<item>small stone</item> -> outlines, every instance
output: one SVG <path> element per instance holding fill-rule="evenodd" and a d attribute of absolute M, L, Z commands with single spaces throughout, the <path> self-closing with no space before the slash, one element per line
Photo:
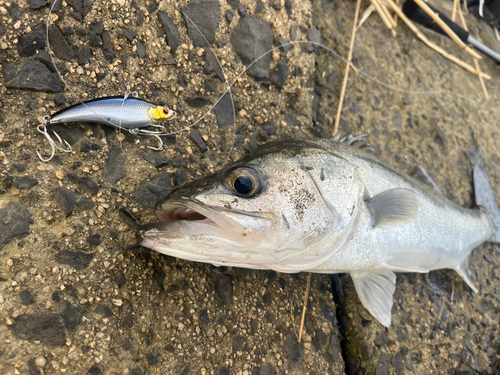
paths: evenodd
<path fill-rule="evenodd" d="M 29 189 L 37 185 L 38 185 L 38 180 L 30 176 L 22 176 L 24 177 L 15 178 L 13 182 L 14 186 L 21 190 Z"/>
<path fill-rule="evenodd" d="M 237 336 L 235 337 L 234 338 L 232 344 L 233 351 L 240 352 L 242 351 L 247 341 L 247 338 L 243 336 Z"/>
<path fill-rule="evenodd" d="M 389 375 L 389 360 L 387 354 L 384 352 L 382 352 L 379 358 L 377 365 L 375 374 L 378 375 Z"/>
<path fill-rule="evenodd" d="M 102 36 L 102 49 L 104 56 L 109 63 L 113 63 L 114 59 L 115 59 L 114 46 L 111 40 L 111 38 L 109 32 L 105 31 L 103 31 Z"/>
<path fill-rule="evenodd" d="M 46 361 L 45 357 L 41 356 L 40 356 L 35 359 L 35 364 L 36 366 L 41 368 L 45 367 L 46 363 Z"/>
<path fill-rule="evenodd" d="M 285 337 L 284 344 L 284 349 L 283 347 L 285 357 L 288 359 L 288 362 L 291 369 L 293 371 L 298 368 L 304 359 L 304 355 L 302 347 L 298 341 L 297 337 L 293 332 L 289 332 Z"/>
<path fill-rule="evenodd" d="M 59 59 L 68 61 L 72 61 L 76 56 L 76 54 L 65 38 L 60 29 L 56 25 L 52 24 L 49 28 L 49 32 L 48 33 L 51 47 L 54 53 Z"/>
<path fill-rule="evenodd" d="M 14 335 L 30 341 L 40 340 L 45 345 L 52 347 L 60 347 L 66 345 L 66 328 L 63 320 L 60 315 L 52 313 L 44 313 L 37 315 L 20 315 L 15 320 L 12 327 Z"/>
<path fill-rule="evenodd" d="M 157 353 L 149 353 L 151 354 L 147 354 L 146 357 L 149 365 L 152 366 L 158 366 L 159 364 L 159 354 Z"/>
<path fill-rule="evenodd" d="M 63 212 L 66 218 L 72 215 L 74 208 L 75 208 L 78 197 L 76 194 L 71 191 L 61 188 L 56 191 L 55 195 L 55 199 L 59 206 Z"/>
<path fill-rule="evenodd" d="M 21 303 L 24 305 L 30 305 L 36 302 L 35 300 L 35 296 L 27 289 L 22 291 L 21 291 L 19 295 L 21 299 Z"/>
<path fill-rule="evenodd" d="M 108 157 L 104 171 L 103 176 L 110 184 L 115 185 L 118 181 L 122 179 L 126 176 L 125 165 L 125 158 L 122 153 L 121 149 L 117 148 L 111 148 L 109 152 Z"/>
<path fill-rule="evenodd" d="M 145 207 L 148 208 L 153 209 L 157 201 L 163 198 L 167 195 L 172 191 L 172 183 L 170 174 L 164 173 L 154 179 L 150 181 L 145 181 L 139 188 L 134 195 L 134 199 Z M 172 165 L 174 165 L 172 159 Z"/>
<path fill-rule="evenodd" d="M 332 332 L 330 340 L 330 344 L 327 351 L 327 356 L 332 363 L 336 363 L 342 358 L 341 356 L 341 352 L 340 341 L 337 335 Z"/>
<path fill-rule="evenodd" d="M 95 364 L 88 370 L 87 375 L 103 375 L 103 373 L 99 366 L 96 364 Z"/>
<path fill-rule="evenodd" d="M 43 63 L 30 59 L 25 59 L 22 65 L 17 66 L 8 62 L 4 67 L 3 71 L 6 81 L 6 86 L 9 88 L 24 89 L 48 92 L 62 92 L 62 87 L 60 81 L 55 77 Z"/>
<path fill-rule="evenodd" d="M 169 165 L 169 161 L 160 155 L 154 153 L 148 154 L 146 154 L 142 153 L 141 156 L 142 158 L 153 165 L 157 168 L 161 168 L 161 167 Z"/>
<path fill-rule="evenodd" d="M 17 46 L 18 52 L 21 57 L 28 57 L 32 56 L 36 54 L 38 50 L 42 50 L 46 47 L 45 30 L 45 24 L 40 24 L 33 28 L 32 32 L 26 35 L 21 35 L 18 39 Z"/>
<path fill-rule="evenodd" d="M 408 105 L 412 103 L 411 102 L 408 98 L 403 98 L 403 103 L 404 105 Z"/>
<path fill-rule="evenodd" d="M 58 263 L 68 265 L 78 270 L 82 270 L 87 268 L 94 256 L 94 253 L 86 253 L 77 251 L 63 250 L 56 255 L 56 260 Z"/>
<path fill-rule="evenodd" d="M 301 126 L 302 124 L 301 122 L 294 117 L 291 113 L 287 113 L 285 117 L 285 121 L 290 125 L 295 126 Z"/>
<path fill-rule="evenodd" d="M 80 51 L 78 55 L 78 64 L 81 65 L 85 65 L 90 63 L 91 51 L 90 47 L 88 45 L 84 45 L 80 50 Z"/>
<path fill-rule="evenodd" d="M 230 9 L 226 12 L 225 16 L 228 21 L 231 22 L 235 15 L 235 12 L 231 9 Z"/>
<path fill-rule="evenodd" d="M 182 13 L 186 18 L 186 23 L 188 30 L 188 34 L 195 47 L 205 47 L 206 43 L 205 38 L 211 46 L 215 41 L 215 32 L 222 16 L 219 3 L 220 2 L 207 0 L 203 2 L 192 2 L 182 7 Z"/>
<path fill-rule="evenodd" d="M 221 274 L 220 274 L 215 284 L 215 289 L 217 293 L 223 304 L 227 306 L 231 304 L 232 304 L 232 283 L 231 279 L 227 275 Z"/>
<path fill-rule="evenodd" d="M 94 234 L 87 237 L 87 243 L 94 246 L 98 246 L 100 243 L 101 242 L 101 238 L 99 234 Z"/>
<path fill-rule="evenodd" d="M 57 93 L 54 98 L 55 102 L 59 105 L 61 105 L 65 103 L 66 99 L 65 95 L 61 94 L 62 93 Z"/>
<path fill-rule="evenodd" d="M 188 174 L 186 170 L 184 169 L 178 169 L 177 171 L 172 174 L 172 179 L 174 187 L 176 187 L 180 186 L 186 182 L 188 178 Z"/>
<path fill-rule="evenodd" d="M 111 308 L 103 304 L 98 304 L 95 311 L 98 314 L 105 317 L 112 317 L 113 315 Z"/>
<path fill-rule="evenodd" d="M 208 149 L 203 139 L 200 135 L 198 130 L 194 127 L 191 127 L 190 135 L 193 140 L 194 140 L 201 150 L 202 152 L 206 152 Z"/>
<path fill-rule="evenodd" d="M 74 330 L 81 322 L 82 321 L 83 315 L 79 310 L 78 308 L 73 305 L 69 302 L 66 301 L 65 306 L 65 307 L 61 313 L 61 315 L 64 320 L 66 324 L 66 327 L 70 330 Z"/>
<path fill-rule="evenodd" d="M 201 96 L 195 96 L 197 97 L 189 98 L 185 100 L 188 105 L 193 108 L 200 108 L 205 106 L 210 103 L 210 99 L 209 97 Z"/>
<path fill-rule="evenodd" d="M 164 32 L 165 30 L 167 43 L 170 48 L 172 53 L 175 53 L 177 49 L 181 43 L 180 35 L 177 27 L 170 19 L 167 12 L 158 11 L 157 15 L 159 20 L 162 25 Z"/>
<path fill-rule="evenodd" d="M 146 55 L 146 49 L 143 43 L 139 41 L 136 46 L 137 47 L 137 51 L 136 52 L 139 58 L 144 59 L 144 58 Z"/>
<path fill-rule="evenodd" d="M 235 123 L 235 112 L 233 104 L 232 99 L 229 93 L 227 93 L 220 100 L 215 107 L 215 111 L 219 128 L 224 128 Z"/>
<path fill-rule="evenodd" d="M 40 9 L 44 7 L 48 4 L 46 0 L 31 0 L 31 8 L 36 10 Z"/>
<path fill-rule="evenodd" d="M 258 375 L 275 375 L 275 371 L 273 367 L 270 365 L 265 365 L 259 369 L 259 371 Z"/>
<path fill-rule="evenodd" d="M 123 30 L 126 38 L 131 42 L 136 38 L 138 34 L 134 31 L 130 29 L 126 28 Z M 157 12 L 160 13 L 165 13 L 163 12 Z M 176 51 L 171 51 L 174 52 Z"/>
<path fill-rule="evenodd" d="M 272 84 L 274 84 L 276 87 L 281 88 L 284 86 L 287 76 L 288 70 L 288 65 L 285 63 L 280 61 L 277 65 L 275 70 L 272 71 L 269 78 Z"/>
<path fill-rule="evenodd" d="M 11 203 L 0 209 L 0 216 L 2 219 L 0 222 L 0 250 L 15 237 L 24 237 L 30 233 L 30 225 L 34 223 L 31 215 L 24 204 L 20 203 Z"/>
<path fill-rule="evenodd" d="M 401 352 L 397 352 L 391 359 L 391 363 L 392 367 L 396 370 L 396 374 L 398 375 L 402 375 L 404 371 L 404 364 L 402 358 Z"/>

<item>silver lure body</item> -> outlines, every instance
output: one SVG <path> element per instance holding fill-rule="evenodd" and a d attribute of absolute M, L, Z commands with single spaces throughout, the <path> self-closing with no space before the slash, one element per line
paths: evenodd
<path fill-rule="evenodd" d="M 50 124 L 76 122 L 91 122 L 129 129 L 140 128 L 146 127 L 154 124 L 154 120 L 150 116 L 148 111 L 157 106 L 150 102 L 131 97 L 126 99 L 122 96 L 112 97 L 100 98 L 71 106 L 60 111 L 53 115 L 48 122 Z"/>
<path fill-rule="evenodd" d="M 458 272 L 473 290 L 477 291 L 469 275 L 468 257 L 472 249 L 485 241 L 500 242 L 500 213 L 486 173 L 476 166 L 474 170 L 475 195 L 478 208 L 467 209 L 449 200 L 426 184 L 400 173 L 383 163 L 371 154 L 339 142 L 316 139 L 312 140 L 276 142 L 265 145 L 216 175 L 182 186 L 165 199 L 157 203 L 156 214 L 160 221 L 143 227 L 139 232 L 140 244 L 171 256 L 216 264 L 261 269 L 272 269 L 283 272 L 350 273 L 361 301 L 371 314 L 386 326 L 390 326 L 392 302 L 396 278 L 394 272 L 426 272 L 437 269 L 450 268 Z M 245 175 L 252 176 L 261 186 L 253 196 L 243 196 L 236 191 L 231 181 Z M 249 180 L 241 179 L 240 185 L 250 186 Z"/>

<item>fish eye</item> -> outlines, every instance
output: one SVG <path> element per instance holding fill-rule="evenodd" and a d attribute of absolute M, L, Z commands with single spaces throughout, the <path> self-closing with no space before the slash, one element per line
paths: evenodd
<path fill-rule="evenodd" d="M 227 175 L 226 180 L 228 186 L 232 190 L 238 195 L 242 197 L 250 198 L 260 191 L 261 187 L 261 181 L 260 177 L 254 170 L 247 168 L 237 168 L 232 171 Z"/>

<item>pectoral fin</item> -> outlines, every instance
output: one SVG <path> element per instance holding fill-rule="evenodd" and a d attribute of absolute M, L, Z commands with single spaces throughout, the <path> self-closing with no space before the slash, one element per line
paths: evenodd
<path fill-rule="evenodd" d="M 412 190 L 401 188 L 395 188 L 382 193 L 366 201 L 365 201 L 372 217 L 372 222 L 374 227 L 389 225 L 411 220 L 418 216 L 420 209 L 420 201 L 418 195 Z"/>
<path fill-rule="evenodd" d="M 359 297 L 364 307 L 383 325 L 387 327 L 391 326 L 391 312 L 393 304 L 393 296 L 395 289 L 396 275 L 390 271 L 362 271 L 350 273 Z"/>
<path fill-rule="evenodd" d="M 471 289 L 477 294 L 478 290 L 471 278 L 469 269 L 468 258 L 466 258 L 465 261 L 455 268 L 454 268 L 456 272 L 460 275 Z"/>

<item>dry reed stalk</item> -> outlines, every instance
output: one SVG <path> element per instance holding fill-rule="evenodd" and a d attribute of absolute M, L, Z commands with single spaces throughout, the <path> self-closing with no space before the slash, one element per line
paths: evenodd
<path fill-rule="evenodd" d="M 308 278 L 305 296 L 304 301 L 302 314 L 301 318 L 301 322 L 299 330 L 299 334 L 298 341 L 300 344 L 304 324 L 305 320 L 305 316 L 307 305 L 307 301 L 311 283 L 311 279 L 312 275 L 309 271 Z"/>
<path fill-rule="evenodd" d="M 459 6 L 459 1 L 461 0 L 454 0 L 451 19 L 454 23 L 456 18 L 457 9 Z"/>
<path fill-rule="evenodd" d="M 477 70 L 472 66 L 454 56 L 450 54 L 440 47 L 428 40 L 418 29 L 413 22 L 406 17 L 400 8 L 396 6 L 392 0 L 384 0 L 386 3 L 398 16 L 417 36 L 420 39 L 428 46 L 433 49 L 437 52 L 441 54 L 446 58 L 472 73 L 477 74 Z M 485 79 L 490 80 L 491 76 L 483 72 L 482 71 L 481 76 Z"/>
<path fill-rule="evenodd" d="M 351 37 L 347 62 L 343 82 L 339 99 L 339 103 L 333 131 L 332 136 L 333 138 L 338 131 L 339 124 L 343 103 L 347 82 L 349 70 L 351 65 L 353 48 L 356 32 L 356 27 L 358 20 L 360 8 L 361 0 L 357 0 Z"/>
<path fill-rule="evenodd" d="M 465 50 L 468 53 L 473 57 L 479 59 L 483 58 L 479 54 L 466 45 L 451 29 L 447 24 L 442 21 L 440 17 L 422 0 L 414 0 L 416 4 L 430 16 L 437 25 L 441 27 L 441 28 L 453 41 L 459 45 L 461 49 Z"/>
<path fill-rule="evenodd" d="M 382 20 L 385 25 L 390 31 L 394 38 L 396 36 L 395 31 L 393 28 L 391 21 L 390 21 L 388 16 L 384 13 L 380 4 L 377 0 L 370 0 L 372 4 Z"/>
<path fill-rule="evenodd" d="M 369 17 L 373 12 L 375 9 L 373 5 L 370 5 L 363 13 L 360 19 L 356 28 L 356 33 L 359 29 Z"/>

